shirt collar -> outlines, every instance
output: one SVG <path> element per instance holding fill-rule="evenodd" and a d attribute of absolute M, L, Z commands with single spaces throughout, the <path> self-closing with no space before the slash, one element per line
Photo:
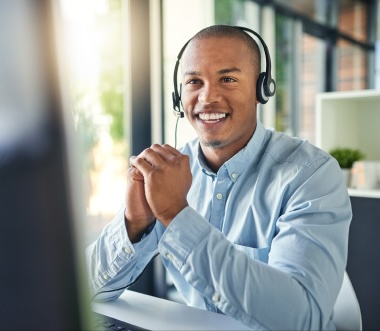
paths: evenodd
<path fill-rule="evenodd" d="M 236 154 L 232 158 L 225 162 L 219 171 L 225 168 L 229 176 L 232 181 L 236 181 L 238 177 L 242 174 L 257 156 L 261 150 L 265 136 L 265 129 L 259 120 L 257 122 L 256 128 L 253 135 L 245 147 L 244 147 Z M 198 162 L 204 173 L 214 178 L 216 175 L 207 165 L 199 143 L 198 148 Z"/>

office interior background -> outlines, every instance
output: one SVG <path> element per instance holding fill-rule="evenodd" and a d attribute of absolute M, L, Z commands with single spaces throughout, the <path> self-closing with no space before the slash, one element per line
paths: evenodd
<path fill-rule="evenodd" d="M 152 143 L 168 143 L 174 145 L 174 131 L 176 118 L 172 114 L 173 71 L 177 55 L 183 44 L 199 30 L 213 24 L 229 24 L 249 27 L 262 35 L 268 46 L 272 61 L 272 69 L 277 85 L 276 95 L 265 106 L 259 105 L 258 115 L 264 125 L 316 143 L 316 97 L 318 93 L 336 91 L 353 91 L 380 88 L 380 30 L 378 1 L 348 0 L 148 0 L 61 0 L 66 56 L 75 125 L 80 136 L 83 159 L 84 184 L 88 222 L 88 242 L 92 241 L 120 207 L 123 197 L 129 156 L 138 153 Z M 182 145 L 196 134 L 184 118 L 178 124 L 178 146 Z"/>
<path fill-rule="evenodd" d="M 380 0 L 122 0 L 61 0 L 64 39 L 62 43 L 67 63 L 67 78 L 70 88 L 73 116 L 80 143 L 86 214 L 84 225 L 87 245 L 95 239 L 102 229 L 115 215 L 123 202 L 129 156 L 137 154 L 153 143 L 174 143 L 175 118 L 172 113 L 173 71 L 177 55 L 183 44 L 199 30 L 213 24 L 226 24 L 244 26 L 257 31 L 266 41 L 271 55 L 273 75 L 277 84 L 277 94 L 264 106 L 259 105 L 258 116 L 265 126 L 318 143 L 316 98 L 320 93 L 371 90 L 380 90 Z M 154 261 L 141 279 L 135 290 L 179 301 L 177 296 L 158 261 Z M 358 295 L 363 311 L 364 327 L 380 324 L 378 317 L 380 296 L 379 285 L 370 294 L 375 298 L 367 304 L 368 288 Z M 178 125 L 178 147 L 196 136 L 193 130 L 183 118 Z M 376 208 L 371 226 L 380 229 L 379 198 L 374 206 L 372 202 L 354 202 L 353 206 L 361 209 Z M 363 271 L 359 282 L 366 282 L 366 273 L 380 272 L 379 260 L 375 256 L 368 271 Z M 358 246 L 366 246 L 372 229 L 368 228 L 361 236 Z"/>
<path fill-rule="evenodd" d="M 61 0 L 68 70 L 75 123 L 80 136 L 83 160 L 83 186 L 86 199 L 86 215 L 85 226 L 87 243 L 93 241 L 102 229 L 112 218 L 122 203 L 126 181 L 126 171 L 130 155 L 135 155 L 154 142 L 174 144 L 175 118 L 172 113 L 173 70 L 177 55 L 183 44 L 202 28 L 214 24 L 229 24 L 249 27 L 262 35 L 268 46 L 271 55 L 273 72 L 277 85 L 276 95 L 264 106 L 259 106 L 259 117 L 266 127 L 271 127 L 316 143 L 316 95 L 321 92 L 352 91 L 380 88 L 380 49 L 379 1 L 344 0 L 142 0 Z M 179 147 L 196 134 L 183 118 L 178 126 L 178 143 Z M 168 296 L 171 280 L 163 290 L 158 283 L 153 291 L 154 284 L 143 286 L 163 297 Z"/>

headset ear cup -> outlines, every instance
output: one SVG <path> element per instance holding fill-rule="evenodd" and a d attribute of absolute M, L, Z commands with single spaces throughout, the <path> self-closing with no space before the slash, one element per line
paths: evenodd
<path fill-rule="evenodd" d="M 266 76 L 265 72 L 261 72 L 259 76 L 257 81 L 256 88 L 256 95 L 258 100 L 261 104 L 265 104 L 267 103 L 269 99 L 266 95 L 264 89 L 264 81 Z"/>

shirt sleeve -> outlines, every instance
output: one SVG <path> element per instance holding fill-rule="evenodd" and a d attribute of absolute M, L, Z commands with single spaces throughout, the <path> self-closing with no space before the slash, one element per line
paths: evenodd
<path fill-rule="evenodd" d="M 274 237 L 270 249 L 268 264 L 258 261 L 239 250 L 192 208 L 188 207 L 179 214 L 168 227 L 159 244 L 159 250 L 162 256 L 168 259 L 190 284 L 221 311 L 225 314 L 233 317 L 250 327 L 255 328 L 275 330 L 318 330 L 334 328 L 331 319 L 332 310 L 341 285 L 346 264 L 349 226 L 351 219 L 351 209 L 348 194 L 339 168 L 331 158 L 322 164 L 312 164 L 299 172 L 295 188 L 284 204 L 282 213 L 276 221 Z"/>
<path fill-rule="evenodd" d="M 159 239 L 159 231 L 160 225 L 156 224 L 150 233 L 145 235 L 140 242 L 133 244 L 129 240 L 124 220 L 124 207 L 122 207 L 116 216 L 103 230 L 101 234 L 96 241 L 87 247 L 86 252 L 87 265 L 90 291 L 91 295 L 98 300 L 102 300 L 106 301 L 118 298 L 126 288 L 134 282 L 157 253 L 157 246 Z"/>

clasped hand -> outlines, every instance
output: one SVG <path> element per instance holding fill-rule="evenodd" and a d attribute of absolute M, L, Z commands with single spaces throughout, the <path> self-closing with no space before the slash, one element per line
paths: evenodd
<path fill-rule="evenodd" d="M 186 197 L 191 185 L 192 179 L 189 163 L 189 157 L 167 144 L 163 145 L 154 144 L 149 148 L 145 149 L 140 155 L 130 157 L 130 164 L 126 197 L 126 210 L 125 214 L 127 221 L 127 227 L 130 238 L 133 232 L 138 234 L 149 226 L 155 218 L 166 226 L 168 226 L 174 217 L 183 209 L 188 205 Z"/>

